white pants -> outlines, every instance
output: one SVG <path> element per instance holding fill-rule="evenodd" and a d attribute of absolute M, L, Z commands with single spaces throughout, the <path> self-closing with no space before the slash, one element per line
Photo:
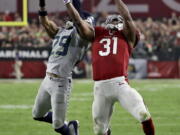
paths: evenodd
<path fill-rule="evenodd" d="M 52 119 L 53 121 L 53 128 L 57 129 L 61 127 L 64 124 L 67 107 L 68 102 L 71 91 L 71 79 L 65 78 L 57 78 L 49 77 L 47 74 L 46 76 L 42 82 L 35 100 L 35 104 L 34 105 L 32 114 L 34 118 L 40 118 L 45 116 L 48 111 L 50 111 L 51 108 L 53 113 Z"/>
<path fill-rule="evenodd" d="M 139 93 L 134 89 L 129 86 L 124 77 L 119 77 L 111 79 L 100 81 L 95 81 L 94 90 L 94 100 L 92 109 L 92 113 L 94 122 L 94 130 L 95 134 L 100 135 L 105 134 L 107 131 L 109 127 L 109 122 L 113 111 L 113 107 L 115 102 L 119 102 L 124 109 L 125 109 L 131 114 L 139 121 L 142 122 L 150 118 L 150 114 L 143 101 L 143 99 Z"/>

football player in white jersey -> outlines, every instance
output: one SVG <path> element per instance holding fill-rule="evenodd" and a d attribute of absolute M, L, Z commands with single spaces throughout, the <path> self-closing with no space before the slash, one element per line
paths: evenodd
<path fill-rule="evenodd" d="M 69 122 L 70 123 L 65 123 L 65 119 L 68 102 L 71 91 L 71 73 L 76 63 L 81 60 L 85 53 L 88 47 L 89 42 L 79 30 L 74 26 L 72 22 L 67 22 L 65 27 L 61 28 L 57 27 L 55 23 L 48 19 L 47 14 L 45 7 L 45 0 L 40 0 L 39 6 L 40 4 L 39 17 L 40 21 L 48 34 L 53 40 L 52 45 L 52 49 L 47 65 L 46 76 L 42 82 L 35 100 L 35 102 L 32 113 L 34 120 L 42 121 L 44 122 L 51 123 L 55 131 L 63 135 L 78 135 L 78 121 L 74 120 Z M 80 0 L 71 0 L 82 18 L 87 19 L 87 23 L 86 24 L 89 28 L 93 30 L 93 18 L 81 11 Z"/>

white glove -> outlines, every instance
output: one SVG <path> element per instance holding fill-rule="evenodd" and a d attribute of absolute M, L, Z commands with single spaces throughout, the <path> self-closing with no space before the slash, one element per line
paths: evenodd
<path fill-rule="evenodd" d="M 63 1 L 65 5 L 71 2 L 71 0 L 63 0 Z"/>

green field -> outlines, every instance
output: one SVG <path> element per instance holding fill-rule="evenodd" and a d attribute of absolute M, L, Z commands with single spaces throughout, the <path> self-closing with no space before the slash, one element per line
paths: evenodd
<path fill-rule="evenodd" d="M 55 133 L 49 124 L 33 121 L 31 115 L 32 106 L 39 86 L 40 82 L 39 80 L 27 81 L 21 81 L 1 80 L 0 83 L 0 135 L 55 135 L 58 133 Z M 156 129 L 157 135 L 180 135 L 180 80 L 131 80 L 130 82 L 132 86 L 136 88 L 143 96 L 146 103 L 147 104 L 155 122 Z M 94 135 L 92 129 L 91 106 L 93 97 L 92 96 L 93 82 L 88 80 L 74 80 L 74 87 L 68 111 L 67 118 L 69 120 L 74 119 L 78 119 L 80 122 L 80 135 Z M 119 106 L 119 104 L 116 104 L 113 116 L 111 121 L 112 135 L 143 135 L 140 124 L 130 115 Z"/>

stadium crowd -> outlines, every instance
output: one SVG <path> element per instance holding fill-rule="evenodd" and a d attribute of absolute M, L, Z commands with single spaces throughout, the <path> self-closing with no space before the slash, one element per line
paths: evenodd
<path fill-rule="evenodd" d="M 141 33 L 141 40 L 138 44 L 138 46 L 134 54 L 134 57 L 141 58 L 141 57 L 146 58 L 150 56 L 152 56 L 152 58 L 156 59 L 155 55 L 154 54 L 163 48 L 169 49 L 170 52 L 172 48 L 180 46 L 180 17 L 173 13 L 172 12 L 172 16 L 169 18 L 164 18 L 153 20 L 152 18 L 142 19 L 137 19 L 135 22 L 137 26 Z M 0 47 L 25 46 L 28 47 L 46 47 L 50 45 L 51 41 L 50 39 L 39 23 L 37 18 L 34 18 L 29 20 L 29 25 L 25 27 L 0 27 Z M 0 21 L 20 21 L 21 19 L 18 14 L 15 14 L 12 18 L 8 12 L 4 16 L 0 14 Z M 51 14 L 50 17 L 52 19 L 56 22 L 58 26 L 63 26 L 66 19 L 62 19 L 61 15 L 57 14 Z M 95 15 L 97 25 L 103 25 L 102 22 L 104 22 L 105 18 L 107 17 L 108 13 L 103 12 Z"/>

